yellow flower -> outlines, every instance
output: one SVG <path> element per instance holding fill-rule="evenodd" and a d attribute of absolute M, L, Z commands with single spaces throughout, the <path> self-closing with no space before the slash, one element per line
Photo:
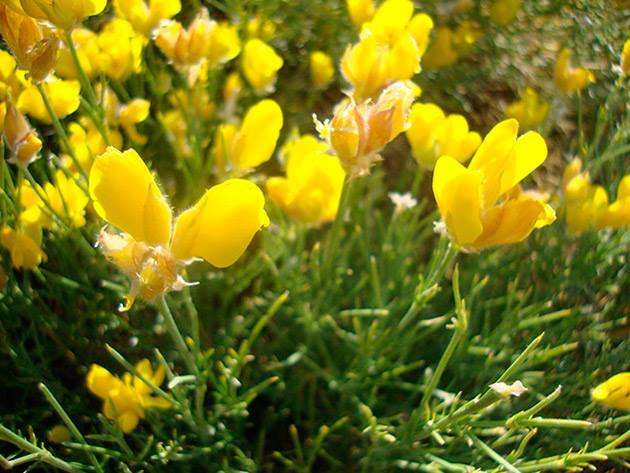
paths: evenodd
<path fill-rule="evenodd" d="M 132 280 L 131 292 L 123 310 L 130 308 L 137 291 L 148 300 L 169 289 L 181 289 L 185 283 L 177 274 L 177 265 L 186 263 L 195 258 L 202 258 L 216 267 L 228 267 L 242 255 L 257 231 L 270 223 L 264 209 L 264 198 L 259 188 L 249 181 L 238 179 L 232 179 L 208 189 L 194 207 L 182 213 L 177 219 L 173 227 L 171 209 L 157 185 L 153 176 L 138 154 L 132 148 L 122 153 L 110 146 L 105 153 L 97 157 L 90 171 L 89 189 L 95 210 L 100 217 L 123 232 L 122 236 L 101 232 L 99 243 L 107 258 L 119 266 Z"/>
<path fill-rule="evenodd" d="M 142 64 L 142 51 L 144 44 L 144 38 L 136 34 L 133 29 L 132 24 L 127 21 L 120 19 L 113 19 L 105 25 L 103 29 L 98 35 L 97 42 L 101 52 L 99 56 L 100 67 L 108 77 L 114 80 L 124 80 L 132 74 L 140 72 Z"/>
<path fill-rule="evenodd" d="M 564 173 L 563 181 L 565 200 L 565 210 L 567 225 L 570 232 L 578 234 L 590 228 L 602 228 L 602 221 L 606 213 L 608 206 L 608 196 L 606 190 L 600 186 L 592 186 L 589 174 L 582 171 L 582 163 L 580 159 L 576 159 L 567 166 Z"/>
<path fill-rule="evenodd" d="M 328 144 L 318 141 L 313 135 L 305 135 L 285 145 L 283 152 L 285 160 L 286 177 L 271 177 L 266 184 L 267 192 L 273 202 L 291 216 L 308 224 L 317 224 L 334 220 L 337 212 L 345 178 L 345 174 L 338 158 L 327 154 Z"/>
<path fill-rule="evenodd" d="M 552 223 L 555 219 L 555 213 L 537 193 L 520 191 L 519 183 L 546 159 L 547 149 L 544 139 L 536 132 L 529 132 L 517 139 L 518 122 L 512 118 L 496 125 L 484 139 L 467 168 L 450 156 L 440 156 L 435 167 L 433 178 L 433 190 L 446 230 L 454 241 L 468 251 L 478 251 L 488 247 L 522 241 L 535 229 Z"/>
<path fill-rule="evenodd" d="M 625 175 L 618 185 L 617 196 L 616 200 L 609 205 L 598 223 L 600 228 L 603 227 L 618 228 L 630 225 L 630 175 Z"/>
<path fill-rule="evenodd" d="M 269 99 L 265 99 L 252 106 L 246 113 L 243 121 L 239 128 L 230 124 L 226 124 L 219 127 L 215 136 L 214 153 L 216 164 L 220 171 L 224 168 L 227 163 L 231 163 L 237 172 L 242 172 L 253 168 L 270 159 L 275 148 L 283 123 L 283 117 L 282 110 L 276 102 Z"/>
<path fill-rule="evenodd" d="M 87 389 L 103 401 L 102 411 L 106 418 L 116 421 L 121 430 L 125 433 L 129 433 L 137 427 L 139 420 L 145 418 L 145 409 L 152 408 L 168 409 L 172 406 L 167 400 L 152 395 L 151 388 L 138 377 L 134 376 L 130 373 L 125 373 L 122 379 L 113 375 L 100 365 L 92 364 L 86 378 Z M 163 383 L 165 375 L 164 367 L 160 365 L 154 372 L 148 359 L 142 359 L 134 368 L 145 378 L 158 387 Z"/>
<path fill-rule="evenodd" d="M 310 71 L 311 79 L 316 88 L 325 88 L 330 83 L 334 76 L 334 68 L 332 58 L 327 54 L 321 51 L 315 51 L 310 54 Z"/>
<path fill-rule="evenodd" d="M 245 77 L 256 93 L 260 94 L 273 91 L 276 78 L 277 72 L 283 65 L 283 60 L 269 45 L 258 39 L 249 39 L 245 45 L 243 53 L 243 60 L 242 64 L 243 72 Z"/>
<path fill-rule="evenodd" d="M 386 47 L 378 45 L 376 39 L 373 35 L 368 35 L 358 43 L 352 46 L 348 46 L 341 60 L 341 70 L 345 79 L 354 87 L 353 94 L 356 100 L 374 96 L 379 93 L 389 80 L 389 61 L 388 50 Z"/>
<path fill-rule="evenodd" d="M 457 54 L 461 57 L 466 55 L 471 51 L 473 46 L 479 39 L 483 37 L 483 32 L 476 24 L 467 20 L 463 20 L 458 26 L 453 33 L 452 40 L 453 47 L 457 50 Z"/>
<path fill-rule="evenodd" d="M 549 109 L 549 104 L 540 100 L 538 93 L 534 89 L 527 87 L 523 92 L 520 100 L 510 104 L 505 111 L 508 118 L 515 118 L 524 129 L 531 129 L 536 127 L 544 122 L 547 116 Z"/>
<path fill-rule="evenodd" d="M 427 67 L 436 69 L 449 66 L 457 62 L 459 56 L 454 45 L 454 33 L 449 27 L 438 27 L 435 31 L 435 36 L 428 49 L 423 57 L 423 64 Z"/>
<path fill-rule="evenodd" d="M 30 126 L 26 119 L 10 101 L 7 105 L 6 113 L 4 119 L 3 131 L 7 146 L 11 152 L 11 156 L 8 161 L 21 166 L 25 167 L 38 158 L 42 143 L 35 131 Z"/>
<path fill-rule="evenodd" d="M 621 66 L 622 74 L 627 76 L 630 72 L 630 39 L 624 43 L 624 44 L 621 61 Z"/>
<path fill-rule="evenodd" d="M 276 26 L 271 20 L 263 18 L 260 14 L 257 14 L 248 21 L 246 26 L 247 38 L 257 38 L 265 41 L 269 40 L 273 37 L 276 30 Z"/>
<path fill-rule="evenodd" d="M 24 11 L 32 17 L 42 20 L 48 21 L 61 29 L 69 30 L 77 26 L 86 17 L 97 15 L 103 11 L 107 3 L 107 0 L 19 0 Z"/>
<path fill-rule="evenodd" d="M 99 60 L 101 51 L 98 45 L 96 33 L 86 28 L 77 28 L 72 31 L 71 36 L 81 67 L 89 79 L 92 78 L 101 71 L 101 66 Z M 78 78 L 78 73 L 69 48 L 63 43 L 59 50 L 55 67 L 55 74 L 60 77 L 67 79 L 74 79 Z"/>
<path fill-rule="evenodd" d="M 143 0 L 114 0 L 114 9 L 117 16 L 128 21 L 132 25 L 134 30 L 145 37 L 150 37 L 152 30 L 158 26 L 162 20 L 170 19 L 181 11 L 181 6 L 180 0 L 149 0 L 149 5 Z"/>
<path fill-rule="evenodd" d="M 23 89 L 27 81 L 24 77 L 25 74 L 21 71 L 17 71 L 17 65 L 12 55 L 5 51 L 0 51 L 0 102 L 4 102 L 18 97 Z M 5 109 L 0 118 L 0 130 L 3 128 L 4 114 L 6 112 L 6 105 L 5 104 Z"/>
<path fill-rule="evenodd" d="M 371 20 L 375 14 L 375 10 L 374 5 L 372 0 L 347 0 L 347 8 L 352 22 L 359 30 L 363 24 Z"/>
<path fill-rule="evenodd" d="M 226 78 L 223 89 L 223 96 L 224 102 L 229 103 L 235 102 L 242 89 L 242 82 L 238 73 L 236 72 L 231 72 Z"/>
<path fill-rule="evenodd" d="M 521 6 L 522 0 L 496 0 L 492 5 L 490 9 L 490 17 L 493 22 L 501 26 L 506 26 L 515 20 Z"/>
<path fill-rule="evenodd" d="M 432 169 L 440 156 L 445 155 L 450 156 L 461 162 L 465 162 L 470 158 L 481 142 L 481 138 L 478 133 L 469 131 L 468 123 L 464 117 L 456 114 L 446 115 L 436 104 L 422 104 L 418 103 L 413 105 L 408 119 L 410 124 L 406 134 L 412 148 L 412 152 L 417 162 L 425 168 Z"/>
<path fill-rule="evenodd" d="M 414 15 L 406 28 L 415 41 L 418 50 L 418 54 L 422 57 L 428 47 L 430 34 L 435 24 L 429 15 L 422 13 Z"/>
<path fill-rule="evenodd" d="M 316 122 L 317 127 L 321 137 L 329 142 L 348 174 L 354 176 L 367 174 L 372 164 L 379 159 L 378 153 L 385 145 L 408 128 L 407 117 L 415 96 L 413 88 L 409 84 L 402 82 L 396 82 L 384 89 L 375 104 L 368 100 L 358 104 L 351 99 L 347 99 L 341 102 L 335 107 L 333 119 L 324 123 Z"/>
<path fill-rule="evenodd" d="M 630 372 L 623 372 L 615 375 L 593 389 L 591 395 L 593 400 L 607 407 L 625 410 L 630 410 Z"/>
<path fill-rule="evenodd" d="M 84 215 L 84 211 L 89 201 L 89 198 L 73 179 L 67 177 L 62 170 L 57 170 L 54 175 L 54 184 L 48 181 L 44 186 L 44 191 L 48 204 L 57 215 L 66 216 L 72 226 L 78 228 L 84 226 L 86 222 Z"/>
<path fill-rule="evenodd" d="M 148 118 L 150 110 L 150 102 L 143 99 L 134 99 L 129 102 L 121 106 L 119 110 L 119 121 L 120 125 L 125 131 L 128 137 L 133 141 L 140 144 L 146 144 L 147 139 L 138 132 L 135 125 L 142 122 Z"/>
<path fill-rule="evenodd" d="M 589 85 L 590 83 L 595 81 L 595 76 L 589 71 L 581 67 L 573 68 L 570 63 L 571 52 L 565 48 L 559 54 L 555 67 L 555 80 L 557 87 L 566 92 L 580 91 Z"/>
<path fill-rule="evenodd" d="M 71 440 L 72 436 L 69 430 L 65 426 L 57 424 L 48 433 L 47 437 L 49 442 L 56 443 L 62 443 Z"/>
<path fill-rule="evenodd" d="M 0 34 L 15 57 L 19 67 L 30 72 L 31 78 L 37 82 L 43 80 L 51 71 L 55 63 L 59 40 L 50 30 L 42 29 L 34 19 L 8 8 L 4 4 L 0 4 Z"/>
<path fill-rule="evenodd" d="M 80 83 L 75 80 L 63 80 L 55 78 L 50 78 L 52 79 L 42 83 L 44 89 L 55 113 L 60 120 L 78 109 L 80 102 Z M 52 120 L 44 104 L 43 98 L 35 85 L 32 84 L 21 93 L 18 99 L 17 105 L 19 110 L 40 121 L 47 124 L 51 124 Z"/>
<path fill-rule="evenodd" d="M 237 27 L 226 22 L 213 22 L 213 27 L 211 30 L 208 42 L 208 48 L 207 55 L 208 61 L 211 67 L 216 67 L 233 59 L 241 52 L 241 45 Z"/>
<path fill-rule="evenodd" d="M 35 269 L 43 261 L 47 260 L 46 254 L 41 250 L 42 231 L 40 226 L 36 225 L 25 225 L 20 229 L 16 230 L 9 227 L 2 228 L 0 235 L 0 241 L 5 248 L 9 251 L 13 267 L 18 269 L 22 268 L 27 269 Z"/>

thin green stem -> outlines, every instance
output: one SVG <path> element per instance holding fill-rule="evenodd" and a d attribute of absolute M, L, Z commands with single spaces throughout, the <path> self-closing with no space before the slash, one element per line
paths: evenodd
<path fill-rule="evenodd" d="M 157 302 L 158 310 L 164 319 L 167 329 L 177 348 L 184 360 L 190 373 L 198 376 L 199 372 L 191 352 L 178 328 L 174 318 L 169 308 L 164 293 L 158 297 Z"/>

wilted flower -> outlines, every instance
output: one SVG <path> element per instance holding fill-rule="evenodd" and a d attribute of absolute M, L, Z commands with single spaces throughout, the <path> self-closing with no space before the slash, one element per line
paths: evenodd
<path fill-rule="evenodd" d="M 372 164 L 379 159 L 378 153 L 385 145 L 391 141 L 408 127 L 407 117 L 415 96 L 413 89 L 405 82 L 396 82 L 384 90 L 374 104 L 369 100 L 357 104 L 350 97 L 338 104 L 333 111 L 333 118 L 322 123 L 315 121 L 321 137 L 329 142 L 331 146 L 341 161 L 343 167 L 350 176 L 354 176 L 367 174 Z"/>
<path fill-rule="evenodd" d="M 160 397 L 153 396 L 151 388 L 144 381 L 130 373 L 125 373 L 122 379 L 113 375 L 106 369 L 99 365 L 92 364 L 86 378 L 87 389 L 103 401 L 102 411 L 106 418 L 116 421 L 121 430 L 125 433 L 129 433 L 137 427 L 139 420 L 145 418 L 145 409 L 152 408 L 168 409 L 172 406 L 168 401 Z M 149 360 L 144 359 L 135 365 L 135 370 L 156 386 L 160 386 L 164 382 L 165 372 L 161 365 L 154 371 Z"/>
<path fill-rule="evenodd" d="M 114 0 L 114 9 L 117 16 L 128 21 L 133 27 L 135 31 L 148 38 L 151 34 L 152 30 L 157 27 L 162 20 L 166 20 L 171 18 L 181 11 L 181 6 L 180 0 L 149 0 L 148 3 L 144 0 Z"/>
<path fill-rule="evenodd" d="M 510 104 L 505 111 L 508 118 L 515 118 L 524 129 L 532 129 L 543 123 L 546 118 L 549 111 L 549 104 L 540 100 L 538 93 L 534 89 L 527 87 L 523 92 L 520 100 Z"/>
<path fill-rule="evenodd" d="M 66 80 L 58 79 L 53 77 L 42 83 L 43 88 L 57 118 L 61 119 L 74 112 L 79 108 L 80 102 L 80 85 L 78 81 L 74 80 Z M 30 84 L 20 95 L 17 102 L 17 106 L 20 111 L 44 123 L 48 124 L 52 124 L 52 119 L 49 114 L 39 90 L 34 84 Z"/>
<path fill-rule="evenodd" d="M 214 152 L 215 162 L 219 172 L 223 172 L 229 162 L 238 173 L 255 167 L 270 159 L 275 148 L 283 123 L 283 117 L 282 110 L 276 102 L 270 99 L 265 99 L 249 108 L 240 127 L 230 124 L 224 124 L 218 127 L 213 148 Z"/>
<path fill-rule="evenodd" d="M 591 394 L 593 400 L 607 407 L 625 410 L 630 410 L 630 372 L 622 372 L 613 376 L 603 383 L 594 388 Z"/>
<path fill-rule="evenodd" d="M 546 160 L 547 149 L 544 139 L 536 132 L 529 132 L 517 139 L 518 122 L 512 118 L 497 124 L 484 139 L 467 168 L 450 156 L 441 156 L 435 167 L 433 178 L 433 189 L 439 210 L 449 235 L 458 244 L 468 251 L 478 251 L 489 247 L 523 241 L 534 229 L 548 225 L 555 220 L 555 213 L 536 192 L 522 192 L 518 183 Z"/>
<path fill-rule="evenodd" d="M 24 116 L 19 111 L 16 106 L 9 102 L 7 106 L 3 127 L 4 137 L 11 154 L 9 162 L 25 167 L 38 158 L 38 154 L 42 147 L 42 143 L 37 134 L 31 127 Z"/>
<path fill-rule="evenodd" d="M 310 54 L 309 64 L 310 66 L 310 73 L 311 79 L 314 85 L 319 88 L 324 88 L 330 83 L 334 76 L 334 68 L 332 58 L 327 54 L 321 51 L 315 51 Z"/>
<path fill-rule="evenodd" d="M 41 81 L 50 73 L 54 66 L 59 40 L 50 30 L 41 28 L 33 18 L 21 14 L 0 3 L 0 34 L 15 57 L 20 68 L 28 71 L 34 81 Z"/>
<path fill-rule="evenodd" d="M 493 22 L 501 26 L 506 26 L 515 20 L 521 6 L 522 0 L 496 0 L 492 5 L 490 9 L 490 17 Z"/>
<path fill-rule="evenodd" d="M 470 131 L 466 119 L 462 115 L 454 114 L 446 115 L 437 105 L 429 103 L 415 103 L 412 108 L 408 119 L 410 126 L 405 133 L 412 148 L 413 155 L 417 162 L 425 168 L 432 169 L 440 156 L 445 155 L 455 158 L 458 162 L 465 162 L 470 158 L 481 142 L 481 138 L 478 133 Z"/>
<path fill-rule="evenodd" d="M 274 50 L 271 46 L 258 39 L 251 39 L 246 42 L 243 52 L 242 63 L 243 74 L 256 93 L 261 94 L 273 91 L 278 70 L 283 66 L 283 60 Z"/>
<path fill-rule="evenodd" d="M 13 268 L 35 269 L 42 261 L 46 261 L 47 257 L 41 248 L 42 236 L 42 231 L 40 225 L 22 225 L 21 228 L 16 229 L 6 226 L 0 230 L 0 241 L 10 254 Z"/>
<path fill-rule="evenodd" d="M 177 273 L 177 266 L 201 257 L 216 267 L 226 267 L 232 265 L 243 253 L 258 230 L 270 222 L 264 210 L 264 198 L 259 188 L 249 181 L 238 179 L 232 179 L 208 189 L 195 206 L 180 214 L 173 227 L 171 210 L 156 183 L 153 176 L 138 154 L 132 149 L 122 152 L 110 147 L 105 153 L 97 157 L 90 172 L 89 191 L 97 214 L 107 222 L 124 232 L 121 236 L 102 231 L 98 242 L 105 256 L 122 269 L 132 280 L 132 289 L 122 310 L 129 309 L 138 291 L 145 299 L 153 299 L 163 292 L 172 289 L 181 289 L 185 283 Z"/>
<path fill-rule="evenodd" d="M 20 0 L 20 3 L 25 12 L 31 17 L 50 22 L 61 29 L 69 30 L 79 25 L 84 18 L 91 16 L 97 15 L 103 11 L 107 3 L 107 0 Z"/>
<path fill-rule="evenodd" d="M 565 48 L 559 54 L 555 67 L 555 80 L 557 87 L 566 92 L 580 91 L 589 85 L 590 83 L 595 81 L 595 76 L 589 71 L 581 67 L 573 68 L 570 63 L 571 52 Z"/>
<path fill-rule="evenodd" d="M 290 216 L 308 224 L 317 224 L 334 220 L 338 209 L 345 177 L 345 173 L 337 157 L 326 154 L 328 144 L 318 141 L 313 135 L 305 135 L 287 144 L 283 149 L 283 155 L 285 159 L 286 178 L 282 177 L 275 177 L 269 178 L 266 184 L 267 192 L 272 201 Z"/>
<path fill-rule="evenodd" d="M 371 20 L 375 14 L 375 10 L 373 0 L 347 0 L 347 8 L 352 22 L 359 30 L 363 24 Z"/>

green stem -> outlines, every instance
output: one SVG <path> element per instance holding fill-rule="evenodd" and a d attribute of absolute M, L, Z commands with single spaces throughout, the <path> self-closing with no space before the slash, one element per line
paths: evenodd
<path fill-rule="evenodd" d="M 324 250 L 322 270 L 322 279 L 327 279 L 335 257 L 339 243 L 340 235 L 343 224 L 344 215 L 350 199 L 350 195 L 354 184 L 354 179 L 350 178 L 345 181 L 343 186 L 339 204 L 336 216 L 329 233 L 327 243 Z"/>
<path fill-rule="evenodd" d="M 87 174 L 75 156 L 74 151 L 70 143 L 67 135 L 52 106 L 45 90 L 41 83 L 37 83 L 36 86 L 42 98 L 43 102 L 57 134 L 61 140 L 66 153 L 68 154 L 83 178 L 87 181 Z M 81 187 L 82 191 L 87 193 L 85 189 Z"/>
<path fill-rule="evenodd" d="M 199 373 L 193 357 L 181 333 L 178 328 L 173 316 L 169 308 L 164 294 L 161 294 L 157 300 L 158 309 L 165 322 L 167 330 L 184 360 L 190 373 L 197 376 Z"/>

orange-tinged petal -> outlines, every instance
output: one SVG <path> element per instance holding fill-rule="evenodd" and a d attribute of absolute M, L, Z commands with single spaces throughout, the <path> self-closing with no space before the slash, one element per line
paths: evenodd
<path fill-rule="evenodd" d="M 90 195 L 94 202 L 94 207 L 99 216 L 109 223 L 132 236 L 135 240 L 145 242 L 151 245 L 167 245 L 170 239 L 171 225 L 171 210 L 156 183 L 152 174 L 135 150 L 129 149 L 123 153 L 110 146 L 106 152 L 96 158 L 90 172 L 89 187 Z"/>
<path fill-rule="evenodd" d="M 244 252 L 258 230 L 270 223 L 264 208 L 264 198 L 260 189 L 249 181 L 241 179 L 230 179 L 209 189 L 194 207 L 181 214 L 176 222 L 171 251 L 176 258 L 184 261 L 198 256 L 216 267 L 226 267 L 232 265 Z"/>

